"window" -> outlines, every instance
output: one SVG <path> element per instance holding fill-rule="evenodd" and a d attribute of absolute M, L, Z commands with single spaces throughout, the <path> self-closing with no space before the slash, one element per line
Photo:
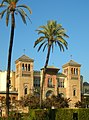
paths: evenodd
<path fill-rule="evenodd" d="M 34 87 L 40 87 L 40 78 L 39 77 L 35 77 L 34 80 Z"/>
<path fill-rule="evenodd" d="M 78 75 L 78 68 L 76 68 L 75 74 Z"/>
<path fill-rule="evenodd" d="M 73 89 L 73 96 L 76 96 L 76 89 Z"/>
<path fill-rule="evenodd" d="M 64 88 L 64 80 L 65 79 L 61 78 L 56 79 L 58 80 L 58 87 L 60 87 Z"/>
<path fill-rule="evenodd" d="M 85 91 L 84 92 L 88 94 L 89 94 L 89 89 L 85 88 Z"/>
<path fill-rule="evenodd" d="M 76 73 L 76 69 L 74 67 L 74 76 Z"/>
<path fill-rule="evenodd" d="M 73 74 L 73 68 L 71 68 L 71 74 Z"/>
<path fill-rule="evenodd" d="M 52 78 L 48 78 L 48 87 L 52 87 Z"/>
<path fill-rule="evenodd" d="M 26 96 L 27 92 L 27 86 L 24 90 L 24 93 Z"/>
<path fill-rule="evenodd" d="M 24 64 L 22 64 L 22 70 L 26 69 L 24 68 Z"/>
<path fill-rule="evenodd" d="M 25 69 L 27 72 L 27 64 L 25 64 Z"/>
<path fill-rule="evenodd" d="M 28 71 L 30 71 L 30 64 L 28 64 Z"/>

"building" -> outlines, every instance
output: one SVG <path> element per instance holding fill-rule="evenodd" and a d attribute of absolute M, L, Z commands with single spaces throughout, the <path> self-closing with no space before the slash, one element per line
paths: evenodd
<path fill-rule="evenodd" d="M 43 90 L 43 98 L 44 100 L 47 96 L 48 97 L 53 94 L 56 95 L 60 94 L 61 96 L 66 98 L 70 98 L 71 102 L 70 101 L 70 106 L 72 109 L 77 101 L 81 101 L 81 82 L 80 71 L 81 65 L 76 62 L 72 60 L 70 60 L 70 61 L 62 66 L 63 71 L 62 73 L 58 72 L 60 71 L 60 69 L 54 66 L 48 66 L 47 69 L 47 73 L 46 73 L 44 85 Z M 16 70 L 15 71 L 11 71 L 10 76 L 10 99 L 11 101 L 14 99 L 20 100 L 21 98 L 28 94 L 33 94 L 31 93 L 36 92 L 38 96 L 39 94 L 40 96 L 40 87 L 42 82 L 43 68 L 39 71 L 34 71 L 33 67 L 34 65 L 34 60 L 25 55 L 23 55 L 15 61 Z M 0 96 L 1 98 L 5 97 L 6 91 L 6 75 L 7 71 L 0 71 Z"/>

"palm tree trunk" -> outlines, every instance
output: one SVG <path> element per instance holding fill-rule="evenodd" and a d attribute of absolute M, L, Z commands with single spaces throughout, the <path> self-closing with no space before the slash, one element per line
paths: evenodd
<path fill-rule="evenodd" d="M 11 30 L 10 41 L 8 55 L 8 60 L 7 71 L 7 75 L 6 88 L 6 115 L 8 118 L 9 114 L 9 87 L 10 77 L 11 65 L 11 61 L 12 49 L 13 45 L 14 33 L 14 26 L 15 20 L 14 15 L 14 11 L 12 11 L 11 18 Z"/>
<path fill-rule="evenodd" d="M 45 77 L 46 73 L 49 60 L 50 55 L 51 45 L 49 45 L 48 50 L 47 56 L 46 59 L 45 65 L 43 69 L 43 74 L 42 81 L 41 92 L 41 96 L 40 94 L 41 97 L 40 106 L 41 108 L 42 100 L 43 92 L 43 88 L 45 80 Z"/>

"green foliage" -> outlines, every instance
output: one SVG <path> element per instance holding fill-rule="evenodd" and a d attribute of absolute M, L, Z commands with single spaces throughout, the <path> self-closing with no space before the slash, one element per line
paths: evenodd
<path fill-rule="evenodd" d="M 65 98 L 53 95 L 49 98 L 45 98 L 47 99 L 45 100 L 43 105 L 45 109 L 46 107 L 47 109 L 52 107 L 52 106 L 57 109 L 58 108 L 68 108 L 69 106 L 70 99 Z"/>
<path fill-rule="evenodd" d="M 57 23 L 57 21 L 52 20 L 48 20 L 50 21 L 47 21 L 47 24 L 39 27 L 39 29 L 37 29 L 38 34 L 39 34 L 43 35 L 39 37 L 35 42 L 34 47 L 38 45 L 40 42 L 40 45 L 38 49 L 38 52 L 42 47 L 44 44 L 43 51 L 44 51 L 46 47 L 52 46 L 51 47 L 53 51 L 54 45 L 58 45 L 58 46 L 62 52 L 63 50 L 64 52 L 64 47 L 67 49 L 68 44 L 64 38 L 65 37 L 69 38 L 68 37 L 70 36 L 66 35 L 65 30 L 62 26 L 62 25 Z"/>
<path fill-rule="evenodd" d="M 87 108 L 82 108 L 77 110 L 79 110 L 79 120 L 89 120 L 89 108 L 85 109 Z"/>
<path fill-rule="evenodd" d="M 73 112 L 72 109 L 68 109 L 60 108 L 62 109 L 58 109 L 56 113 L 56 117 L 55 120 L 72 120 L 72 116 Z"/>
<path fill-rule="evenodd" d="M 40 109 L 31 109 L 29 112 L 29 117 L 30 119 L 28 120 L 49 120 L 49 111 L 48 110 Z"/>
<path fill-rule="evenodd" d="M 89 109 L 87 108 L 88 109 L 84 108 L 74 109 L 65 108 L 61 108 L 59 109 L 44 109 L 46 110 L 42 109 L 30 109 L 28 114 L 22 114 L 24 113 L 17 115 L 19 114 L 14 115 L 14 114 L 9 117 L 9 120 L 12 120 L 14 117 L 14 120 L 18 120 L 16 119 L 21 120 L 76 120 L 74 117 L 75 114 L 77 114 L 77 116 L 78 120 L 89 120 Z M 0 120 L 5 120 L 5 118 L 0 118 Z"/>
<path fill-rule="evenodd" d="M 22 20 L 25 24 L 27 24 L 26 19 L 27 17 L 31 22 L 30 18 L 25 11 L 24 8 L 28 10 L 31 15 L 32 12 L 29 6 L 23 5 L 25 4 L 19 5 L 17 5 L 17 4 L 19 0 L 2 0 L 1 5 L 0 3 L 0 8 L 2 8 L 2 12 L 0 12 L 0 18 L 2 19 L 5 13 L 6 15 L 6 25 L 8 26 L 10 16 L 12 13 L 13 10 L 15 16 L 16 14 L 17 16 L 17 13 L 21 16 Z M 15 26 L 15 21 L 14 24 Z"/>
<path fill-rule="evenodd" d="M 44 110 L 42 109 L 38 110 L 40 109 L 36 110 L 34 109 L 29 111 L 29 115 L 30 113 L 29 117 L 30 119 L 28 120 L 74 120 L 74 114 L 77 114 L 78 120 L 89 120 L 89 109 L 84 109 L 86 108 L 80 109 L 73 109 L 65 108 L 61 108 L 59 109 L 52 109 Z"/>
<path fill-rule="evenodd" d="M 82 99 L 80 103 L 80 101 L 76 102 L 75 107 L 81 108 L 85 108 L 89 106 L 89 96 L 83 96 L 82 94 Z"/>
<path fill-rule="evenodd" d="M 35 109 L 40 108 L 40 98 L 35 95 L 28 95 L 26 96 L 20 100 L 20 105 L 25 107 L 28 106 L 30 110 L 31 109 Z"/>

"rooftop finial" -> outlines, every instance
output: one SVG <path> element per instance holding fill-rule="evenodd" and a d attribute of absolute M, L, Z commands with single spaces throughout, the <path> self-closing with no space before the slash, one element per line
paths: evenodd
<path fill-rule="evenodd" d="M 24 54 L 25 56 L 25 49 L 23 49 Z"/>
<path fill-rule="evenodd" d="M 71 61 L 72 59 L 72 55 L 70 55 Z"/>

